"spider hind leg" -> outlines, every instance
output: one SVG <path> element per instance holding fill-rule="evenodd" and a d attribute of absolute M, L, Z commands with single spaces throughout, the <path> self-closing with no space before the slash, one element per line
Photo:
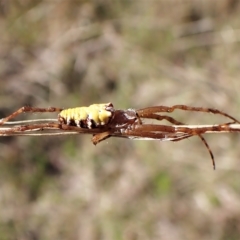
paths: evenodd
<path fill-rule="evenodd" d="M 22 113 L 32 112 L 33 113 L 38 113 L 42 112 L 40 113 L 49 112 L 59 112 L 63 109 L 59 108 L 52 107 L 46 108 L 39 108 L 27 106 L 26 106 L 19 108 L 19 109 L 8 116 L 4 118 L 0 119 L 0 125 L 2 125 L 6 122 L 7 122 L 12 119 L 16 117 Z"/>

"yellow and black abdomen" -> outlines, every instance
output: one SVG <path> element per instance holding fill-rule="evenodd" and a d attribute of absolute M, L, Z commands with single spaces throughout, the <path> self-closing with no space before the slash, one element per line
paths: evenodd
<path fill-rule="evenodd" d="M 105 104 L 95 104 L 91 105 L 88 107 L 79 107 L 62 110 L 59 114 L 58 118 L 60 123 L 63 123 L 72 126 L 76 126 L 82 128 L 98 128 L 96 127 L 107 125 L 110 120 L 113 114 L 114 110 L 112 103 L 109 103 Z"/>

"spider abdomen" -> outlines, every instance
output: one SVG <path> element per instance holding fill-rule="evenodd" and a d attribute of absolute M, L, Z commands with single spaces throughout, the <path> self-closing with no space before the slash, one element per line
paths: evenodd
<path fill-rule="evenodd" d="M 105 104 L 95 104 L 91 105 L 88 107 L 79 107 L 67 109 L 61 111 L 58 116 L 59 122 L 62 123 L 72 126 L 76 126 L 82 128 L 90 128 L 88 129 L 95 128 L 108 124 L 113 114 L 114 110 L 113 104 L 111 103 L 107 103 Z"/>

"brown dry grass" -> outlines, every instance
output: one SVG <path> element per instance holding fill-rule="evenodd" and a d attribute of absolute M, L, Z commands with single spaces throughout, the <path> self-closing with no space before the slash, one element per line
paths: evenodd
<path fill-rule="evenodd" d="M 237 0 L 187 1 L 180 0 L 100 1 L 8 0 L 0 1 L 0 101 L 1 117 L 5 116 L 23 105 L 69 107 L 112 101 L 117 108 L 140 108 L 155 105 L 185 104 L 195 106 L 214 107 L 225 111 L 240 119 L 239 111 L 240 35 L 240 6 Z M 178 240 L 183 239 L 239 239 L 240 225 L 239 136 L 224 134 L 207 136 L 217 161 L 217 170 L 213 171 L 208 153 L 197 138 L 176 143 L 147 142 L 118 139 L 109 139 L 96 147 L 91 144 L 89 136 L 54 137 L 14 137 L 0 138 L 0 239 L 28 240 L 33 239 L 99 239 L 110 240 L 127 239 L 131 240 L 162 239 Z M 181 121 L 194 124 L 217 123 L 223 119 L 210 115 L 175 112 L 175 116 Z"/>

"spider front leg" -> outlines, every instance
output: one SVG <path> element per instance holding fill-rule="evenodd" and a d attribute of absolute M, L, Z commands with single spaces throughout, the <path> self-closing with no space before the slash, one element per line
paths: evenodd
<path fill-rule="evenodd" d="M 47 108 L 39 108 L 27 106 L 23 106 L 25 107 L 22 107 L 16 111 L 11 114 L 7 117 L 0 119 L 0 125 L 2 125 L 6 122 L 7 122 L 12 119 L 21 114 L 22 113 L 33 112 L 31 113 L 50 112 L 59 112 L 63 110 L 60 108 L 51 107 Z"/>
<path fill-rule="evenodd" d="M 226 113 L 217 109 L 210 108 L 196 107 L 192 107 L 185 105 L 175 105 L 171 107 L 164 106 L 160 106 L 150 107 L 138 110 L 137 113 L 138 111 L 139 116 L 141 116 L 141 114 L 150 114 L 162 112 L 166 112 L 170 113 L 177 109 L 187 111 L 203 112 L 208 113 L 218 114 L 226 117 L 234 121 L 234 123 L 240 123 L 237 119 Z"/>
<path fill-rule="evenodd" d="M 140 119 L 140 117 L 150 119 L 154 119 L 159 121 L 163 120 L 167 120 L 167 121 L 176 125 L 184 125 L 184 123 L 180 122 L 169 116 L 156 114 L 157 113 L 150 113 L 147 111 L 138 110 L 137 113 L 139 117 Z"/>

